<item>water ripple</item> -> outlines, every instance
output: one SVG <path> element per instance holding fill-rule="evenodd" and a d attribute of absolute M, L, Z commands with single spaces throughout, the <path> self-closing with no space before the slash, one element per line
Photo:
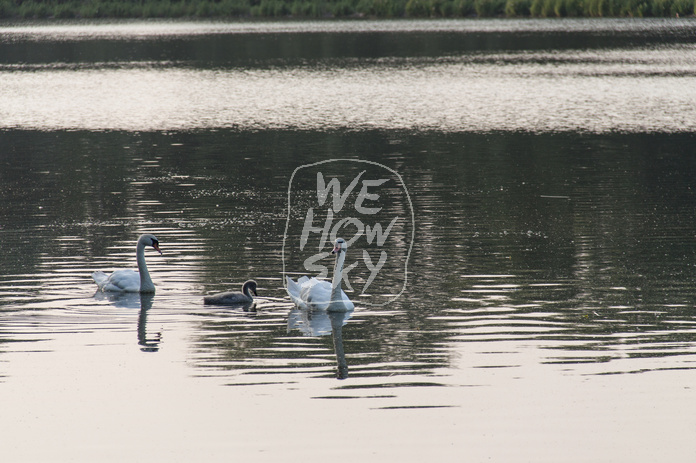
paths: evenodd
<path fill-rule="evenodd" d="M 358 68 L 349 65 L 267 69 L 194 70 L 175 66 L 112 67 L 77 69 L 1 70 L 1 128 L 116 130 L 163 130 L 217 128 L 235 128 L 244 130 L 283 129 L 321 130 L 340 129 L 435 130 L 448 132 L 507 130 L 511 131 L 680 132 L 696 130 L 696 47 L 689 45 L 637 50 L 597 50 L 565 53 L 499 54 L 461 58 L 364 61 Z"/>

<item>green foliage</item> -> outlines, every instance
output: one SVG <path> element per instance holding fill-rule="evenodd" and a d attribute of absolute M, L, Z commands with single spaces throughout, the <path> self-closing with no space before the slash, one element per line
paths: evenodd
<path fill-rule="evenodd" d="M 529 15 L 537 17 L 569 17 L 584 16 L 584 5 L 583 0 L 531 0 L 531 3 L 529 7 Z"/>
<path fill-rule="evenodd" d="M 219 4 L 218 2 L 220 16 L 231 16 L 235 17 L 240 16 L 248 16 L 250 13 L 250 7 L 249 3 L 243 0 L 222 0 Z"/>
<path fill-rule="evenodd" d="M 600 17 L 628 16 L 633 17 L 682 17 L 694 15 L 696 0 L 0 0 L 0 19 L 15 18 L 119 18 L 238 17 L 248 17 L 281 18 L 285 17 L 312 18 L 330 17 L 341 18 L 358 16 L 375 18 L 424 17 L 466 17 L 475 15 L 481 17 L 579 17 L 583 16 Z"/>
<path fill-rule="evenodd" d="M 14 15 L 14 10 L 12 2 L 9 0 L 0 0 L 0 19 L 4 19 L 13 17 Z"/>
<path fill-rule="evenodd" d="M 455 16 L 467 17 L 475 14 L 476 12 L 474 4 L 474 0 L 455 0 L 453 3 L 453 11 Z"/>
<path fill-rule="evenodd" d="M 407 16 L 412 17 L 430 17 L 430 4 L 429 0 L 409 0 L 406 5 L 405 10 Z"/>
<path fill-rule="evenodd" d="M 643 0 L 628 0 L 623 4 L 621 6 L 620 11 L 620 15 L 623 16 L 640 17 L 649 16 L 650 12 L 650 8 L 647 2 Z"/>
<path fill-rule="evenodd" d="M 52 10 L 47 3 L 41 2 L 34 2 L 33 0 L 28 2 L 22 2 L 19 6 L 19 17 L 24 19 L 33 18 L 45 18 L 54 15 Z"/>
<path fill-rule="evenodd" d="M 75 10 L 75 16 L 81 18 L 95 18 L 99 17 L 99 3 L 90 1 L 91 2 L 83 2 L 78 4 Z"/>
<path fill-rule="evenodd" d="M 355 8 L 355 12 L 361 16 L 388 18 L 401 17 L 408 14 L 408 3 L 404 0 L 359 0 Z"/>
<path fill-rule="evenodd" d="M 531 0 L 507 0 L 504 12 L 506 17 L 511 17 L 530 16 Z"/>
<path fill-rule="evenodd" d="M 621 5 L 619 0 L 588 0 L 588 6 L 585 11 L 587 16 L 604 17 L 620 16 L 621 10 Z"/>
<path fill-rule="evenodd" d="M 345 0 L 343 1 L 339 1 L 330 5 L 329 8 L 330 14 L 335 17 L 347 17 L 351 16 L 355 14 L 355 10 L 351 2 Z"/>
<path fill-rule="evenodd" d="M 563 0 L 564 4 L 564 15 L 570 17 L 579 17 L 584 16 L 583 4 L 582 0 Z"/>
<path fill-rule="evenodd" d="M 504 14 L 505 6 L 505 0 L 474 0 L 474 7 L 476 14 L 480 17 L 492 17 L 501 16 Z"/>
<path fill-rule="evenodd" d="M 673 16 L 679 15 L 680 16 L 686 16 L 694 14 L 696 9 L 696 1 L 686 0 L 674 0 L 671 6 L 670 11 L 670 15 Z"/>
<path fill-rule="evenodd" d="M 320 5 L 317 4 L 310 1 L 297 1 L 292 4 L 290 11 L 290 15 L 298 17 L 308 17 L 313 18 L 320 17 L 323 11 Z"/>

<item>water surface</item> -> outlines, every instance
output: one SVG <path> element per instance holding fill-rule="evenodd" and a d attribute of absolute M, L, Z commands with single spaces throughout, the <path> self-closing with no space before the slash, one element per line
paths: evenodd
<path fill-rule="evenodd" d="M 227 24 L 216 23 L 120 22 L 99 25 L 71 23 L 53 26 L 26 25 L 1 27 L 0 87 L 0 128 L 113 130 L 179 130 L 225 128 L 248 130 L 289 128 L 306 130 L 357 129 L 467 131 L 566 131 L 693 132 L 696 102 L 696 48 L 693 42 L 696 26 L 694 20 L 582 20 L 558 21 L 527 20 L 255 23 Z"/>
<path fill-rule="evenodd" d="M 696 345 L 694 265 L 694 74 L 693 21 L 488 21 L 288 23 L 277 24 L 149 23 L 9 25 L 0 29 L 0 264 L 0 386 L 3 408 L 0 430 L 7 442 L 0 454 L 8 461 L 230 461 L 326 460 L 359 461 L 683 461 L 693 455 L 693 390 Z M 398 171 L 408 189 L 417 221 L 405 293 L 383 308 L 365 305 L 366 295 L 354 294 L 357 310 L 344 316 L 297 311 L 283 290 L 282 257 L 290 177 L 299 166 L 333 158 L 372 160 Z M 163 253 L 145 252 L 158 293 L 150 297 L 96 295 L 90 272 L 135 267 L 134 242 L 144 231 L 158 235 Z M 202 295 L 239 287 L 248 277 L 257 279 L 260 297 L 254 309 L 204 306 Z"/>

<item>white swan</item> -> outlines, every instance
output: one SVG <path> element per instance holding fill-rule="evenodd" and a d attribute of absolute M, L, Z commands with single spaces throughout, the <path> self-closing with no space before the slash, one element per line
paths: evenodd
<path fill-rule="evenodd" d="M 140 236 L 137 243 L 136 252 L 138 271 L 130 270 L 118 270 L 109 275 L 99 271 L 93 273 L 92 277 L 98 286 L 98 290 L 104 292 L 126 292 L 155 293 L 155 287 L 152 281 L 146 265 L 144 254 L 144 250 L 146 246 L 151 246 L 161 254 L 162 253 L 159 247 L 159 242 L 155 236 L 148 234 Z"/>
<path fill-rule="evenodd" d="M 287 291 L 294 304 L 303 309 L 309 309 L 335 311 L 349 311 L 354 309 L 354 305 L 352 302 L 341 288 L 341 284 L 343 275 L 343 269 L 347 247 L 345 240 L 337 238 L 332 253 L 336 255 L 333 278 L 331 283 L 314 277 L 310 278 L 305 276 L 301 277 L 296 282 L 286 276 L 287 284 Z"/>
<path fill-rule="evenodd" d="M 227 305 L 242 305 L 251 304 L 253 300 L 252 292 L 254 296 L 258 296 L 257 291 L 257 283 L 253 280 L 247 280 L 242 287 L 242 292 L 224 292 L 204 297 L 204 304 Z"/>

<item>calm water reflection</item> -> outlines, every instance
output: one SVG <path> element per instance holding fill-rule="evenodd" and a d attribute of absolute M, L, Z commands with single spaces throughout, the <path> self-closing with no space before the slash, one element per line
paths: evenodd
<path fill-rule="evenodd" d="M 299 459 L 353 461 L 460 461 L 463 454 L 473 461 L 624 461 L 683 460 L 694 452 L 689 443 L 694 423 L 691 384 L 696 375 L 695 270 L 694 46 L 687 42 L 695 22 L 568 21 L 438 21 L 417 23 L 332 23 L 233 26 L 176 24 L 0 28 L 0 249 L 0 388 L 6 400 L 0 432 L 9 438 L 8 461 L 97 461 L 107 453 L 116 459 L 189 461 L 210 454 L 210 461 Z M 298 166 L 332 158 L 372 159 L 397 171 L 408 186 L 417 220 L 406 293 L 391 304 L 376 309 L 359 303 L 351 314 L 308 313 L 292 309 L 281 278 L 289 177 Z M 96 295 L 90 272 L 135 266 L 134 240 L 145 230 L 158 236 L 164 255 L 146 254 L 157 290 L 156 296 Z M 249 277 L 259 282 L 259 298 L 253 308 L 204 307 L 201 295 L 236 288 Z"/>
<path fill-rule="evenodd" d="M 226 131 L 194 134 L 54 132 L 4 132 L 2 141 L 15 152 L 3 154 L 6 170 L 3 185 L 3 303 L 9 319 L 26 310 L 70 308 L 79 312 L 95 289 L 89 277 L 91 270 L 133 266 L 133 239 L 143 229 L 158 234 L 165 255 L 149 254 L 148 263 L 159 287 L 153 306 L 160 300 L 173 310 L 192 311 L 203 318 L 196 345 L 206 346 L 201 352 L 244 356 L 244 365 L 259 369 L 250 358 L 257 349 L 276 357 L 275 344 L 307 343 L 302 335 L 332 333 L 330 319 L 310 322 L 288 312 L 290 305 L 282 290 L 280 250 L 285 223 L 286 183 L 295 164 L 320 160 L 333 146 L 398 165 L 412 193 L 418 229 L 407 296 L 378 312 L 358 309 L 351 319 L 358 350 L 376 356 L 379 367 L 371 371 L 372 358 L 360 358 L 362 374 L 381 375 L 380 369 L 446 368 L 450 361 L 450 342 L 525 339 L 549 348 L 544 361 L 566 363 L 685 354 L 693 351 L 693 237 L 696 233 L 690 217 L 694 206 L 692 135 L 617 135 L 604 137 L 545 135 L 452 135 L 367 132 L 323 134 L 284 132 L 244 133 Z M 216 323 L 208 335 L 208 310 L 200 306 L 197 296 L 234 287 L 249 276 L 258 279 L 263 298 L 253 312 L 219 310 L 225 329 Z M 99 298 L 94 301 L 116 307 L 140 308 L 140 298 Z M 600 373 L 635 368 L 608 363 Z M 232 354 L 231 337 L 246 346 L 242 352 Z M 398 367 L 389 365 L 390 351 L 402 356 Z M 205 355 L 196 361 L 205 368 Z M 70 160 L 82 160 L 76 169 Z"/>

